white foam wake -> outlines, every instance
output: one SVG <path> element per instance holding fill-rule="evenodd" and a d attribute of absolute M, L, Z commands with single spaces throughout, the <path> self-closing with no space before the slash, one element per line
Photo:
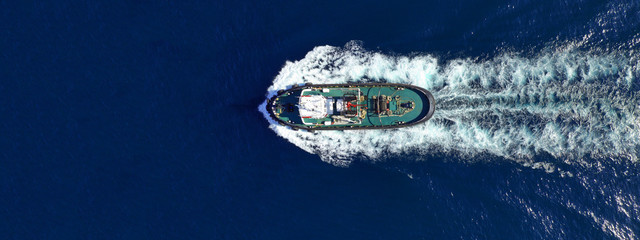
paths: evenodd
<path fill-rule="evenodd" d="M 412 84 L 428 89 L 436 98 L 436 111 L 432 119 L 418 126 L 391 130 L 351 131 L 321 131 L 313 133 L 289 130 L 272 122 L 271 127 L 275 132 L 306 151 L 320 155 L 323 160 L 338 165 L 347 165 L 354 156 L 362 156 L 375 160 L 389 154 L 418 153 L 423 156 L 438 153 L 461 154 L 470 157 L 483 152 L 553 171 L 553 166 L 547 163 L 537 163 L 532 160 L 535 155 L 545 152 L 557 158 L 563 157 L 567 163 L 591 164 L 580 160 L 585 156 L 622 158 L 637 162 L 640 151 L 640 97 L 637 90 L 640 60 L 619 54 L 597 55 L 568 50 L 560 50 L 526 58 L 508 53 L 490 60 L 457 59 L 442 65 L 433 55 L 401 57 L 366 51 L 356 44 L 350 43 L 344 48 L 328 46 L 315 47 L 303 60 L 287 62 L 268 90 L 270 97 L 277 91 L 293 84 L 308 83 L 335 83 L 358 82 L 364 77 L 377 81 Z"/>

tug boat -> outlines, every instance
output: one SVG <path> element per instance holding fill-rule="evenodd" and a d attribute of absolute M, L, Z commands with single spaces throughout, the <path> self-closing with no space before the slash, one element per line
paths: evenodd
<path fill-rule="evenodd" d="M 288 89 L 279 91 L 267 101 L 266 109 L 272 119 L 282 125 L 288 126 L 294 130 L 303 129 L 310 131 L 319 130 L 354 130 L 377 129 L 388 129 L 412 126 L 426 121 L 432 117 L 435 109 L 435 102 L 431 93 L 423 88 L 406 84 L 384 83 L 353 83 L 351 84 L 306 84 L 301 86 L 295 85 Z"/>

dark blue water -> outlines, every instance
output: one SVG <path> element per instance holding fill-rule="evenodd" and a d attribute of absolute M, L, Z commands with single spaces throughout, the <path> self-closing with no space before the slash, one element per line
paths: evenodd
<path fill-rule="evenodd" d="M 0 239 L 640 239 L 640 189 L 638 95 L 640 72 L 640 3 L 636 1 L 433 1 L 429 2 L 369 1 L 75 1 L 0 1 Z M 318 77 L 302 81 L 349 81 L 344 73 L 381 60 L 391 63 L 360 74 L 383 78 L 402 58 L 419 59 L 414 66 L 436 66 L 436 71 L 416 84 L 432 88 L 442 109 L 423 130 L 411 132 L 378 132 L 348 143 L 362 148 L 347 148 L 324 135 L 282 135 L 288 131 L 274 129 L 258 109 L 272 85 L 284 84 L 302 75 Z M 363 62 L 321 64 L 309 60 L 338 60 L 344 57 Z M 574 65 L 578 75 L 570 76 Z"/>

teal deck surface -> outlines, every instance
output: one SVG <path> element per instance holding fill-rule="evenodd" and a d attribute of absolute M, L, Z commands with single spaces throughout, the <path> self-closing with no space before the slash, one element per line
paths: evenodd
<path fill-rule="evenodd" d="M 274 105 L 282 106 L 280 110 L 275 111 L 275 116 L 281 120 L 290 124 L 303 127 L 320 128 L 342 127 L 389 126 L 397 125 L 403 123 L 409 123 L 420 120 L 426 113 L 428 109 L 428 101 L 427 97 L 419 91 L 407 88 L 400 88 L 389 86 L 366 86 L 364 87 L 354 87 L 350 88 L 344 87 L 304 88 L 295 90 L 284 94 L 275 99 Z M 350 123 L 336 124 L 336 121 L 330 115 L 324 118 L 317 119 L 309 118 L 301 119 L 298 107 L 299 99 L 303 90 L 305 90 L 304 95 L 321 95 L 325 97 L 342 98 L 346 95 L 357 95 L 356 89 L 359 89 L 361 97 L 355 100 L 350 109 L 354 110 L 358 113 L 358 117 L 354 117 L 348 118 L 353 121 L 357 121 L 360 123 Z M 380 96 L 391 97 L 388 101 L 384 101 L 388 110 L 390 110 L 378 113 L 373 109 L 376 109 L 376 101 Z M 400 106 L 403 104 L 411 104 L 413 109 Z M 331 125 L 324 125 L 325 121 L 333 121 L 335 123 Z M 328 92 L 322 90 L 328 88 Z"/>

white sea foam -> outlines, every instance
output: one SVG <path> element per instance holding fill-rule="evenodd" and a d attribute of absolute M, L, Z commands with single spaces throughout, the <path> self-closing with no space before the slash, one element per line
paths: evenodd
<path fill-rule="evenodd" d="M 554 171 L 555 167 L 549 163 L 532 161 L 536 154 L 547 153 L 557 158 L 562 157 L 569 164 L 591 164 L 582 160 L 586 156 L 601 158 L 619 158 L 637 162 L 640 150 L 640 97 L 636 89 L 640 72 L 638 59 L 620 54 L 598 55 L 564 49 L 545 53 L 529 58 L 507 53 L 490 60 L 457 59 L 444 64 L 431 55 L 405 57 L 365 51 L 357 44 L 351 43 L 344 47 L 321 46 L 314 49 L 299 61 L 287 62 L 268 90 L 268 96 L 293 84 L 308 83 L 331 83 L 360 82 L 365 77 L 373 81 L 413 84 L 428 89 L 436 98 L 436 111 L 432 119 L 422 125 L 392 130 L 348 131 L 319 131 L 314 133 L 290 130 L 271 121 L 271 127 L 276 133 L 308 152 L 317 154 L 325 161 L 338 165 L 348 165 L 353 156 L 361 156 L 374 160 L 390 154 L 417 153 L 423 157 L 435 153 L 458 154 L 469 156 L 486 153 L 513 160 L 532 167 Z M 260 109 L 269 120 L 263 104 Z"/>

